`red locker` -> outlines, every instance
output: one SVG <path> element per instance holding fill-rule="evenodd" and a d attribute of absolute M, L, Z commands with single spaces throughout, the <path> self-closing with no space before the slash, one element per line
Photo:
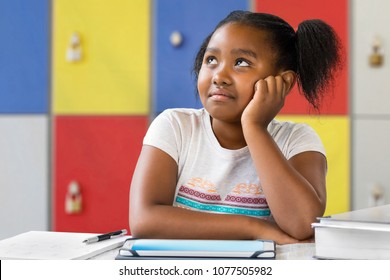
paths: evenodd
<path fill-rule="evenodd" d="M 133 171 L 142 145 L 142 141 L 148 125 L 148 117 L 128 116 L 57 116 L 54 120 L 54 169 L 53 230 L 58 231 L 93 232 L 106 232 L 125 228 L 129 230 L 128 214 L 129 204 L 129 189 Z M 65 200 L 69 185 L 73 180 L 79 185 L 82 199 L 80 213 L 65 213 Z"/>

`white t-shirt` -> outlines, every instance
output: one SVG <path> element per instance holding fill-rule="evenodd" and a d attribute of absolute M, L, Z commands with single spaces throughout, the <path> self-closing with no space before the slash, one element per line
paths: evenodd
<path fill-rule="evenodd" d="M 168 109 L 155 118 L 150 126 L 142 144 L 157 147 L 172 157 L 178 165 L 178 178 L 173 206 L 176 206 L 199 211 L 245 215 L 267 219 L 271 214 L 261 186 L 261 178 L 258 178 L 248 147 L 235 150 L 231 150 L 221 147 L 213 132 L 209 114 L 205 109 Z M 305 151 L 316 151 L 325 155 L 324 147 L 319 137 L 313 129 L 307 125 L 273 120 L 268 126 L 268 130 L 285 157 L 289 159 L 295 155 Z"/>

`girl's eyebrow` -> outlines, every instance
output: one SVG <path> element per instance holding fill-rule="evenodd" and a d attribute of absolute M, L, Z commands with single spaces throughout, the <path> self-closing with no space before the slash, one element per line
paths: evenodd
<path fill-rule="evenodd" d="M 254 58 L 257 58 L 257 54 L 254 52 L 250 50 L 246 49 L 238 48 L 236 48 L 231 50 L 231 53 L 237 55 L 246 55 L 250 56 Z M 206 50 L 206 52 L 216 53 L 220 53 L 221 52 L 220 49 L 212 47 L 208 47 Z"/>
<path fill-rule="evenodd" d="M 231 52 L 231 53 L 236 54 L 241 54 L 250 56 L 254 58 L 257 58 L 257 54 L 254 52 L 250 50 L 238 48 L 239 49 L 233 49 Z"/>
<path fill-rule="evenodd" d="M 219 53 L 220 51 L 218 48 L 208 47 L 205 52 Z"/>

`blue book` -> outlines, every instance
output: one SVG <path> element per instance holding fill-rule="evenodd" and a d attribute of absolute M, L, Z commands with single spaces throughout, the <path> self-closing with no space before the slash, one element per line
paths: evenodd
<path fill-rule="evenodd" d="M 142 239 L 128 238 L 120 250 L 116 259 L 163 258 L 230 258 L 275 259 L 275 242 L 271 240 L 205 240 L 183 239 Z"/>

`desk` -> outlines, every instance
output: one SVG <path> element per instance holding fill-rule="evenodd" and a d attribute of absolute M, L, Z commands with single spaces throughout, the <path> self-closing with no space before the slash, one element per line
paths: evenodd
<path fill-rule="evenodd" d="M 111 239 L 106 241 L 94 243 L 87 245 L 82 241 L 97 234 L 79 233 L 32 231 L 24 233 L 20 234 L 11 238 L 0 241 L 0 258 L 29 259 L 81 259 L 104 260 L 114 260 L 119 252 L 119 248 L 129 236 L 123 236 Z M 276 246 L 276 260 L 307 260 L 314 259 L 315 247 L 315 243 L 295 243 L 297 244 L 279 245 Z"/>
<path fill-rule="evenodd" d="M 314 260 L 313 256 L 315 252 L 315 243 L 295 243 L 297 244 L 281 245 L 276 245 L 276 260 Z M 114 260 L 118 253 L 118 249 L 113 249 L 91 258 L 91 260 Z"/>

